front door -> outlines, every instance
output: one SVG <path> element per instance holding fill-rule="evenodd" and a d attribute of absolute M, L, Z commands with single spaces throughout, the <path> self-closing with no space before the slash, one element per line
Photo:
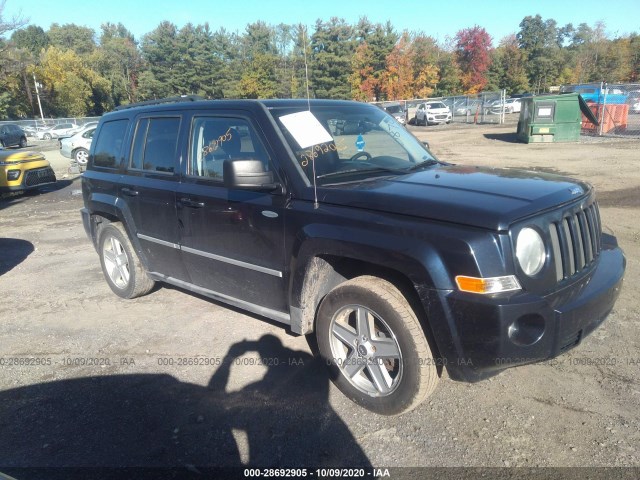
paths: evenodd
<path fill-rule="evenodd" d="M 198 286 L 233 300 L 279 312 L 287 312 L 286 291 L 284 280 L 284 227 L 285 197 L 279 194 L 241 190 L 230 190 L 223 185 L 223 166 L 226 159 L 241 158 L 262 160 L 266 168 L 271 168 L 268 151 L 257 130 L 246 117 L 230 115 L 195 115 L 191 121 L 189 159 L 185 166 L 183 181 L 178 188 L 176 202 L 180 228 L 182 257 L 192 282 Z"/>

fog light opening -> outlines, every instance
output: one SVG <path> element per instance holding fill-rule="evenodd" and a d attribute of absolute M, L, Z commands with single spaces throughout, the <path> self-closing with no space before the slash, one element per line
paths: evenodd
<path fill-rule="evenodd" d="M 14 181 L 18 179 L 20 175 L 21 171 L 19 170 L 8 170 L 7 175 L 7 180 L 12 181 Z"/>
<path fill-rule="evenodd" d="M 537 314 L 528 314 L 520 317 L 509 325 L 508 330 L 508 337 L 513 343 L 519 346 L 529 346 L 534 344 L 540 340 L 544 333 L 545 329 L 545 321 L 543 317 Z"/>

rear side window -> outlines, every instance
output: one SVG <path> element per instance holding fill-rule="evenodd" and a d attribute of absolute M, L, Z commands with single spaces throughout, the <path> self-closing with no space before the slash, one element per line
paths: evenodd
<path fill-rule="evenodd" d="M 163 173 L 174 173 L 176 166 L 176 156 L 180 126 L 180 117 L 159 117 L 155 118 L 143 118 L 139 120 L 136 130 L 130 164 L 130 168 Z"/>
<path fill-rule="evenodd" d="M 117 168 L 119 163 L 119 159 L 128 123 L 128 119 L 123 119 L 104 123 L 96 140 L 96 145 L 94 151 L 93 162 L 94 166 L 108 168 Z"/>

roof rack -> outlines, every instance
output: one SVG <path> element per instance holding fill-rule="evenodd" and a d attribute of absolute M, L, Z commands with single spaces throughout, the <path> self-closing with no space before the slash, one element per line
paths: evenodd
<path fill-rule="evenodd" d="M 169 97 L 161 99 L 157 99 L 134 103 L 133 104 L 121 105 L 115 108 L 114 111 L 116 111 L 143 106 L 155 105 L 169 103 L 180 102 L 184 102 L 205 100 L 207 99 L 203 97 L 198 95 L 184 95 L 178 96 Z"/>

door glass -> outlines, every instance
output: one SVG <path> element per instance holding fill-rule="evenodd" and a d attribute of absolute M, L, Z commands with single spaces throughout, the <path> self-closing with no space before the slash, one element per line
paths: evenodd
<path fill-rule="evenodd" d="M 268 157 L 264 148 L 251 125 L 243 119 L 226 117 L 196 117 L 193 121 L 191 133 L 190 165 L 189 174 L 195 176 L 203 177 L 223 181 L 223 164 L 225 159 L 249 159 L 260 160 L 265 165 L 265 170 L 269 170 L 269 164 Z"/>

